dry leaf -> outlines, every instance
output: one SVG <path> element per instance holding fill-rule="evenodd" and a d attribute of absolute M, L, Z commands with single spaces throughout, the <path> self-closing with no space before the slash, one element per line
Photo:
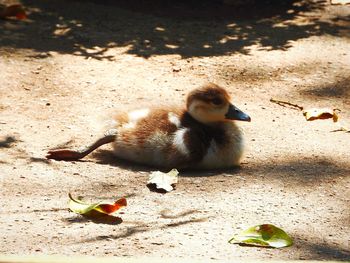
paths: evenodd
<path fill-rule="evenodd" d="M 178 182 L 178 173 L 177 169 L 172 169 L 169 173 L 165 173 L 158 171 L 152 172 L 150 175 L 149 181 L 148 181 L 147 185 L 151 187 L 155 187 L 158 190 L 169 192 L 173 190 L 174 189 L 174 185 Z"/>
<path fill-rule="evenodd" d="M 314 108 L 307 110 L 303 111 L 303 115 L 304 115 L 307 121 L 311 121 L 321 119 L 328 119 L 332 118 L 334 122 L 337 122 L 339 118 L 338 113 L 341 110 L 337 109 L 321 108 Z"/>
<path fill-rule="evenodd" d="M 115 212 L 121 208 L 126 206 L 127 204 L 126 199 L 122 198 L 111 204 L 109 203 L 101 202 L 89 204 L 73 198 L 70 193 L 69 196 L 69 209 L 74 212 L 83 215 L 88 213 L 94 210 L 95 211 L 105 214 L 111 214 Z"/>

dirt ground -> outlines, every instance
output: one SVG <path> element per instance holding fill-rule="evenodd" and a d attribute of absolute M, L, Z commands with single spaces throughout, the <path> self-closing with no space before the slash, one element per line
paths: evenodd
<path fill-rule="evenodd" d="M 284 5 L 273 1 L 264 1 L 257 7 L 223 7 L 214 2 L 179 1 L 171 6 L 169 1 L 90 1 L 38 1 L 22 0 L 29 18 L 22 21 L 13 19 L 0 21 L 0 169 L 2 203 L 0 208 L 1 254 L 24 254 L 175 257 L 201 259 L 293 259 L 350 260 L 349 238 L 350 234 L 350 133 L 333 131 L 342 126 L 350 128 L 350 6 L 332 6 L 326 1 L 284 1 Z M 241 167 L 223 171 L 181 172 L 176 190 L 166 194 L 150 192 L 146 185 L 151 168 L 115 160 L 106 146 L 82 161 L 76 162 L 49 161 L 44 158 L 47 150 L 61 145 L 80 146 L 89 142 L 103 131 L 103 124 L 115 110 L 126 110 L 144 105 L 183 104 L 188 91 L 210 81 L 223 86 L 231 93 L 235 105 L 251 115 L 252 123 L 240 123 L 246 138 L 246 154 Z M 289 248 L 271 249 L 233 245 L 227 242 L 234 234 L 247 227 L 268 222 L 282 228 L 293 237 L 295 244 Z M 67 205 L 69 192 L 90 201 L 103 200 L 112 201 L 121 196 L 127 196 L 128 205 L 120 214 L 121 220 L 93 220 L 68 212 Z M 340 123 L 325 120 L 306 122 L 300 111 L 270 103 L 271 97 L 290 101 L 306 107 L 328 107 L 341 109 Z"/>

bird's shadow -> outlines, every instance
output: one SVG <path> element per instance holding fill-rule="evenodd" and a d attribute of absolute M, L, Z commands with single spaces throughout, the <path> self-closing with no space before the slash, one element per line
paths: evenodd
<path fill-rule="evenodd" d="M 157 168 L 149 166 L 140 164 L 123 159 L 117 157 L 111 152 L 113 151 L 105 150 L 98 150 L 92 154 L 92 158 L 95 160 L 87 160 L 89 161 L 104 165 L 109 165 L 114 167 L 118 167 L 124 169 L 132 171 L 139 171 L 150 172 L 155 170 Z"/>
<path fill-rule="evenodd" d="M 143 165 L 133 162 L 116 157 L 111 151 L 105 150 L 100 150 L 93 153 L 94 162 L 100 164 L 113 166 L 132 171 L 136 171 L 151 172 L 157 170 L 164 172 L 169 172 L 169 168 L 156 167 L 152 166 Z M 211 169 L 201 170 L 189 167 L 190 168 L 185 168 L 171 167 L 177 169 L 182 173 L 178 174 L 183 177 L 208 177 L 217 175 L 225 173 L 230 175 L 237 174 L 241 171 L 241 166 L 234 166 L 236 167 L 217 169 Z"/>

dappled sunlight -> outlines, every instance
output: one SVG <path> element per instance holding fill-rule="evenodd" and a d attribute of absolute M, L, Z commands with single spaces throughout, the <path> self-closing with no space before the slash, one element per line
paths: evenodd
<path fill-rule="evenodd" d="M 233 261 L 241 259 L 294 260 L 306 259 L 343 260 L 350 258 L 347 249 L 350 214 L 349 200 L 350 166 L 348 150 L 349 132 L 332 132 L 341 126 L 348 127 L 350 117 L 349 56 L 350 6 L 333 6 L 324 0 L 253 0 L 257 4 L 249 7 L 244 0 L 240 7 L 220 5 L 223 0 L 76 0 L 70 1 L 20 0 L 28 15 L 28 20 L 0 19 L 0 74 L 3 78 L 0 106 L 1 117 L 0 158 L 3 203 L 0 218 L 3 235 L 3 253 L 88 255 L 95 256 L 172 256 Z M 239 166 L 220 170 L 180 170 L 174 191 L 161 194 L 149 191 L 147 184 L 153 171 L 169 172 L 172 167 L 147 166 L 120 159 L 113 154 L 112 145 L 105 145 L 79 161 L 56 161 L 45 158 L 48 150 L 67 148 L 78 150 L 117 124 L 111 119 L 120 111 L 132 118 L 131 109 L 148 107 L 172 109 L 172 105 L 186 106 L 186 94 L 207 82 L 214 82 L 228 90 L 233 104 L 251 116 L 251 122 L 236 122 L 244 133 L 245 153 Z M 236 246 L 227 242 L 234 234 L 245 228 L 266 223 L 280 227 L 294 239 L 294 245 L 286 249 L 270 249 Z M 128 206 L 114 216 L 81 216 L 68 212 L 68 193 L 96 202 L 126 197 Z M 184 155 L 200 152 L 220 163 L 215 154 L 221 143 L 215 145 L 211 137 L 200 133 L 195 139 L 202 140 L 204 147 L 199 147 L 183 136 Z M 325 120 L 306 121 L 303 110 L 324 107 L 341 109 L 339 121 Z M 146 134 L 138 141 L 132 135 L 125 139 L 128 145 L 141 145 L 135 151 L 149 147 L 145 141 L 150 136 Z M 184 132 L 187 124 L 176 123 L 171 113 L 167 119 Z M 173 150 L 175 139 L 171 134 L 164 147 Z M 147 128 L 156 127 L 159 122 L 142 123 Z M 127 146 L 119 155 L 128 157 Z M 159 153 L 157 139 L 152 149 Z"/>
<path fill-rule="evenodd" d="M 316 11 L 326 8 L 325 2 L 313 2 L 293 0 L 281 2 L 276 1 L 259 3 L 252 7 L 248 6 L 235 7 L 225 6 L 214 1 L 194 1 L 172 4 L 168 1 L 156 1 L 151 4 L 141 0 L 123 1 L 88 1 L 83 3 L 79 1 L 74 1 L 67 3 L 56 1 L 51 2 L 26 0 L 22 2 L 29 11 L 30 23 L 7 22 L 0 24 L 0 28 L 5 32 L 5 38 L 1 38 L 0 45 L 4 47 L 31 49 L 39 53 L 54 51 L 97 59 L 113 60 L 115 56 L 108 54 L 108 50 L 115 48 L 127 47 L 125 52 L 146 58 L 155 55 L 179 54 L 183 57 L 198 57 L 224 55 L 236 53 L 249 54 L 251 48 L 256 46 L 261 50 L 286 50 L 294 46 L 291 42 L 317 35 L 333 35 L 340 36 L 350 23 L 348 18 L 340 16 L 321 19 Z M 16 35 L 16 38 L 6 38 L 6 34 Z M 312 16 L 306 16 L 307 12 L 315 12 Z M 28 39 L 28 35 L 34 35 L 38 37 Z M 18 24 L 15 28 L 12 23 Z"/>

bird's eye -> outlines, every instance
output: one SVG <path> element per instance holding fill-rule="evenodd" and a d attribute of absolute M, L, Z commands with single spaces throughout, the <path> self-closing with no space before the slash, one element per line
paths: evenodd
<path fill-rule="evenodd" d="M 214 98 L 214 100 L 213 98 L 211 102 L 215 105 L 217 105 L 217 106 L 222 104 L 223 103 L 222 99 L 218 98 Z"/>

